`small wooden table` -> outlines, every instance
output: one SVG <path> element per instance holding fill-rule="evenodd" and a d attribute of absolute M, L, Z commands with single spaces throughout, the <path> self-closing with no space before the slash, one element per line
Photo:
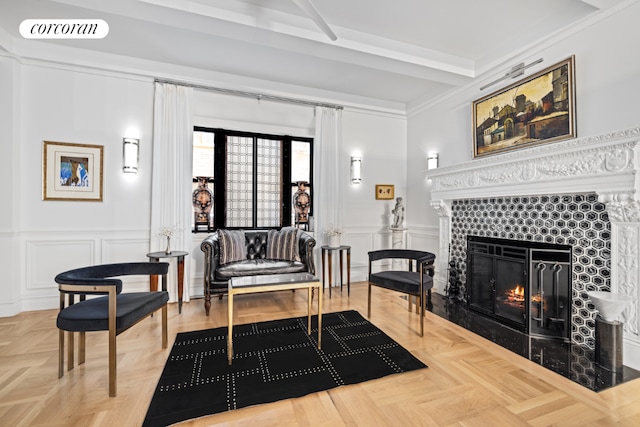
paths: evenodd
<path fill-rule="evenodd" d="M 288 274 L 263 275 L 240 277 L 234 277 L 229 280 L 228 291 L 228 337 L 227 342 L 228 364 L 232 366 L 233 350 L 233 295 L 285 290 L 308 289 L 308 317 L 307 334 L 311 334 L 312 289 L 318 288 L 318 349 L 321 349 L 322 311 L 322 296 L 320 292 L 321 283 L 316 277 L 308 273 L 290 273 Z"/>
<path fill-rule="evenodd" d="M 162 250 L 157 252 L 153 252 L 146 255 L 150 260 L 152 262 L 158 262 L 162 258 L 177 258 L 177 275 L 178 295 L 179 313 L 181 313 L 183 298 L 184 269 L 184 259 L 189 253 L 185 251 L 173 251 L 168 254 Z M 150 291 L 157 291 L 158 281 L 157 276 L 151 276 L 150 283 Z"/>
<path fill-rule="evenodd" d="M 328 254 L 328 271 L 329 291 L 329 295 L 331 299 L 332 277 L 332 252 L 338 250 L 340 274 L 340 289 L 342 293 L 343 281 L 343 253 L 346 252 L 347 285 L 348 291 L 348 296 L 350 296 L 350 282 L 351 246 L 342 245 L 337 247 L 325 246 L 321 246 L 322 272 L 323 289 L 324 291 L 325 275 L 325 254 Z"/>

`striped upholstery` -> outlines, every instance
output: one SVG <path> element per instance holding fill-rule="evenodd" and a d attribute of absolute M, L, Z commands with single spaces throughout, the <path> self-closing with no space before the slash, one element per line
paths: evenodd
<path fill-rule="evenodd" d="M 267 251 L 266 258 L 274 260 L 299 261 L 297 229 L 290 228 L 292 229 L 284 229 L 280 231 L 274 230 L 269 230 L 267 241 Z"/>
<path fill-rule="evenodd" d="M 245 243 L 245 236 L 243 230 L 218 230 L 219 235 L 220 253 L 220 264 L 224 265 L 232 262 L 244 260 L 247 258 Z"/>

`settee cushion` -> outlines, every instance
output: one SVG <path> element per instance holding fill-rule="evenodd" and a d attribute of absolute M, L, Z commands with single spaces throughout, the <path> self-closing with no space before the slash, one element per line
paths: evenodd
<path fill-rule="evenodd" d="M 240 261 L 246 259 L 245 235 L 243 230 L 218 230 L 220 246 L 220 264 L 223 265 L 233 262 Z"/>
<path fill-rule="evenodd" d="M 219 266 L 215 272 L 215 279 L 218 281 L 224 281 L 234 277 L 248 276 L 266 274 L 279 274 L 303 272 L 308 271 L 306 264 L 299 262 L 279 260 L 261 259 L 246 259 L 242 261 L 234 262 Z"/>
<path fill-rule="evenodd" d="M 292 261 L 299 260 L 297 230 L 295 229 L 283 229 L 282 231 L 272 230 L 268 230 L 267 247 L 266 259 Z"/>

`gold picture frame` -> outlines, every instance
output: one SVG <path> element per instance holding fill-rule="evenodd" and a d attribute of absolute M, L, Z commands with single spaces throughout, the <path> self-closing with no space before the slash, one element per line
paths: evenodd
<path fill-rule="evenodd" d="M 474 158 L 533 146 L 539 144 L 559 141 L 576 137 L 575 112 L 575 75 L 574 55 L 564 60 L 530 76 L 484 97 L 472 102 L 473 126 Z"/>
<path fill-rule="evenodd" d="M 43 200 L 74 201 L 94 201 L 101 202 L 103 198 L 103 146 L 94 145 L 43 141 Z"/>
<path fill-rule="evenodd" d="M 394 185 L 382 184 L 377 184 L 375 187 L 375 196 L 376 200 L 394 200 Z"/>

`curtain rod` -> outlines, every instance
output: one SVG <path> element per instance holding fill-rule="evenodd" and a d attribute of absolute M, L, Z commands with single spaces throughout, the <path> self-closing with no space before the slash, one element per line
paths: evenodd
<path fill-rule="evenodd" d="M 253 98 L 257 99 L 259 101 L 264 100 L 287 103 L 307 105 L 307 106 L 332 108 L 342 110 L 344 107 L 340 105 L 324 103 L 299 99 L 264 94 L 210 86 L 194 84 L 172 80 L 160 79 L 153 79 L 157 83 L 164 83 L 171 84 L 216 92 L 231 95 Z"/>

